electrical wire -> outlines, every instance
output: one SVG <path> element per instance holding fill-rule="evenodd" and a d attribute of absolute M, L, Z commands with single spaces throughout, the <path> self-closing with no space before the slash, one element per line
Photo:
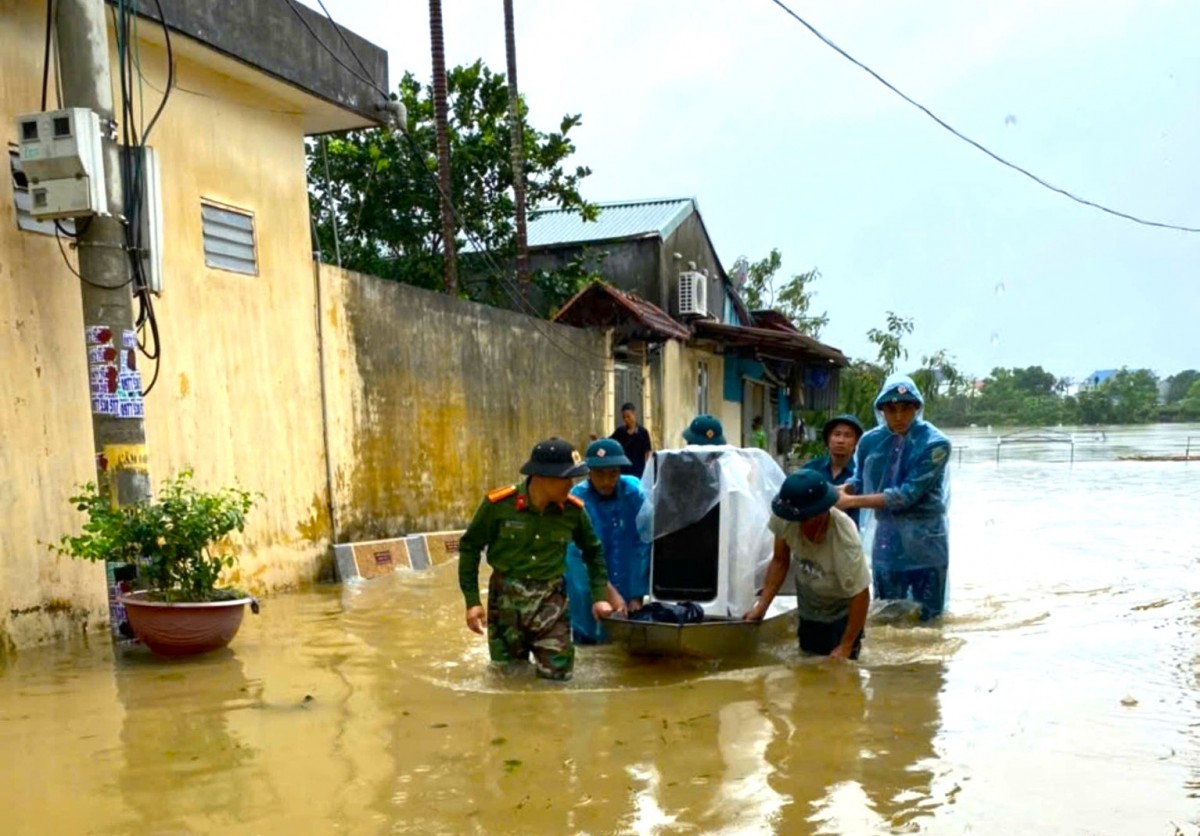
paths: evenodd
<path fill-rule="evenodd" d="M 878 73 L 845 51 L 780 0 L 770 0 L 777 6 L 803 26 L 817 38 L 844 58 L 867 73 L 893 93 L 923 113 L 941 127 L 959 139 L 975 148 L 1000 164 L 1015 171 L 1047 189 L 1080 204 L 1141 225 L 1191 233 L 1200 233 L 1200 228 L 1179 225 L 1145 219 L 1078 196 L 1070 191 L 1052 184 L 1022 167 L 998 155 L 980 143 L 963 134 L 939 117 L 928 108 L 913 99 L 897 88 Z"/>
<path fill-rule="evenodd" d="M 370 72 L 361 59 L 357 52 L 349 42 L 340 26 L 335 21 L 322 0 L 317 0 L 320 7 L 333 27 L 339 38 L 349 51 L 356 62 L 365 74 L 370 76 Z"/>
<path fill-rule="evenodd" d="M 468 240 L 476 248 L 476 253 L 493 272 L 495 281 L 514 304 L 516 312 L 525 313 L 532 319 L 534 326 L 552 346 L 568 357 L 577 360 L 580 353 L 599 359 L 606 362 L 611 359 L 610 355 L 583 348 L 565 349 L 546 329 L 542 328 L 542 324 L 550 325 L 527 299 L 513 280 L 507 277 L 507 273 L 492 256 L 490 251 L 465 223 L 451 197 L 444 192 L 435 172 L 430 171 L 426 166 L 420 166 L 426 172 L 431 182 L 443 197 L 456 223 Z M 423 159 L 428 152 L 420 147 L 408 132 L 403 133 L 416 153 Z"/>
<path fill-rule="evenodd" d="M 65 264 L 72 274 L 76 276 L 82 283 L 98 289 L 109 290 L 117 290 L 127 286 L 132 283 L 134 279 L 132 275 L 125 281 L 115 285 L 107 285 L 89 280 L 82 275 L 79 270 L 72 265 L 63 246 L 61 228 L 56 222 L 55 231 L 55 238 L 61 255 Z"/>
<path fill-rule="evenodd" d="M 492 257 L 489 249 L 484 246 L 465 223 L 449 195 L 443 190 L 435 172 L 429 171 L 427 167 L 421 166 L 445 200 L 456 223 L 475 248 L 481 258 L 494 272 L 497 283 L 515 305 L 517 312 L 523 307 L 545 339 L 555 348 L 569 358 L 578 361 L 580 352 L 607 362 L 612 358 L 608 355 L 582 348 L 564 348 L 542 325 L 550 325 L 532 305 L 512 280 L 507 277 L 507 273 Z M 294 0 L 284 0 L 312 37 L 334 60 L 353 76 L 390 99 L 390 94 L 369 79 L 361 76 L 346 64 L 315 32 L 294 5 Z M 428 152 L 421 148 L 407 131 L 400 131 L 423 161 Z M 343 42 L 360 66 L 367 70 L 351 44 L 343 36 Z M 322 2 L 321 6 L 334 29 L 340 34 L 340 28 Z"/>
<path fill-rule="evenodd" d="M 175 84 L 175 65 L 170 30 L 165 19 L 165 14 L 160 0 L 154 0 L 157 9 L 164 36 L 167 61 L 167 75 L 166 87 L 161 100 L 148 125 L 143 132 L 143 147 L 147 138 L 157 123 L 169 99 Z M 141 78 L 140 64 L 137 71 Z"/>
<path fill-rule="evenodd" d="M 284 0 L 292 12 L 311 36 L 333 59 L 339 65 L 354 78 L 381 93 L 387 100 L 391 95 L 370 78 L 361 75 L 349 65 L 321 39 L 296 6 L 294 0 Z M 361 60 L 355 55 L 356 61 L 366 70 Z M 354 54 L 353 48 L 347 42 L 350 52 Z M 337 24 L 333 23 L 335 30 L 338 29 Z M 328 19 L 333 22 L 332 16 Z"/>
<path fill-rule="evenodd" d="M 47 0 L 46 7 L 46 19 L 41 96 L 41 103 L 40 110 L 44 112 L 47 108 L 49 79 L 51 46 L 54 16 L 55 0 Z"/>
<path fill-rule="evenodd" d="M 139 304 L 134 323 L 138 349 L 146 358 L 155 362 L 154 372 L 149 383 L 141 393 L 143 397 L 149 394 L 157 381 L 161 367 L 162 344 L 152 294 L 142 261 L 144 253 L 141 224 L 142 215 L 146 208 L 143 204 L 147 139 L 164 111 L 175 85 L 175 62 L 169 27 L 160 0 L 155 1 L 166 49 L 167 77 L 160 101 L 149 122 L 140 132 L 134 127 L 135 115 L 133 88 L 135 73 L 139 89 L 146 80 L 141 66 L 140 49 L 136 34 L 137 14 L 128 0 L 118 0 L 113 12 L 118 56 L 121 100 L 123 151 L 122 158 L 122 183 L 126 197 L 126 220 L 124 229 L 134 297 Z"/>

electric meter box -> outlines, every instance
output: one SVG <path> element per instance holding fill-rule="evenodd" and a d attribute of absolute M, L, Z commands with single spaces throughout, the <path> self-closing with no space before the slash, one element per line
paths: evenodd
<path fill-rule="evenodd" d="M 38 219 L 56 219 L 108 214 L 102 151 L 102 137 L 99 119 L 96 113 L 84 108 L 70 108 L 20 116 L 17 121 L 17 133 L 22 166 L 29 182 L 31 214 Z"/>

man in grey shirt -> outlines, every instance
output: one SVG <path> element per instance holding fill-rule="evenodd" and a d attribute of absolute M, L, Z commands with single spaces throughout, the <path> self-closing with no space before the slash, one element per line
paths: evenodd
<path fill-rule="evenodd" d="M 857 527 L 846 514 L 834 507 L 838 497 L 837 491 L 819 472 L 801 469 L 785 480 L 772 504 L 773 515 L 768 527 L 776 537 L 773 557 L 758 602 L 743 616 L 748 620 L 761 620 L 783 583 L 794 561 L 798 610 L 800 618 L 798 635 L 801 652 L 845 659 L 858 659 L 870 600 L 870 572 L 864 557 Z"/>

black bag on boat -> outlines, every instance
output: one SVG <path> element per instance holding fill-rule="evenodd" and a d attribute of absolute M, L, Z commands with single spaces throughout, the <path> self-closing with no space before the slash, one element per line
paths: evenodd
<path fill-rule="evenodd" d="M 645 605 L 636 612 L 629 614 L 628 619 L 632 621 L 669 623 L 678 625 L 703 622 L 703 610 L 697 603 L 687 602 L 680 604 L 654 601 Z"/>

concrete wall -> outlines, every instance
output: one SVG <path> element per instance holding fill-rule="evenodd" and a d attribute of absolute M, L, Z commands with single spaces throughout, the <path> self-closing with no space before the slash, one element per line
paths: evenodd
<path fill-rule="evenodd" d="M 321 268 L 321 310 L 338 540 L 380 539 L 414 531 L 460 528 L 467 522 L 487 489 L 520 479 L 518 471 L 536 441 L 555 434 L 582 446 L 591 432 L 604 435 L 606 341 L 600 333 L 562 326 L 329 267 Z"/>

